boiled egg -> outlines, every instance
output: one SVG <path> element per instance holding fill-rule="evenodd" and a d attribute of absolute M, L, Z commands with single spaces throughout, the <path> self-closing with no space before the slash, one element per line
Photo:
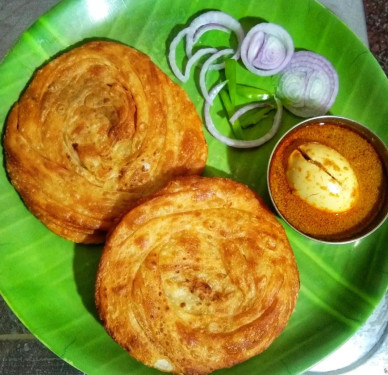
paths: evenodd
<path fill-rule="evenodd" d="M 300 145 L 292 151 L 288 159 L 286 175 L 292 191 L 307 203 L 321 210 L 338 213 L 346 211 L 352 208 L 358 199 L 358 183 L 356 175 L 348 160 L 334 149 L 318 142 L 307 142 Z"/>

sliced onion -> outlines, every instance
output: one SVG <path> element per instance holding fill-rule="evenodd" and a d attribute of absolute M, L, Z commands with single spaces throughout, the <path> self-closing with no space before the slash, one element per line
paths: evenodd
<path fill-rule="evenodd" d="M 338 76 L 336 71 L 330 62 L 323 56 L 313 52 L 307 51 L 299 51 L 294 54 L 290 62 L 282 74 L 277 87 L 277 95 L 282 101 L 287 109 L 294 114 L 301 117 L 310 117 L 324 115 L 330 109 L 334 102 L 338 93 L 339 85 Z"/>
<path fill-rule="evenodd" d="M 237 38 L 238 45 L 235 52 L 234 58 L 238 59 L 240 55 L 240 47 L 245 35 L 242 26 L 233 16 L 221 11 L 209 11 L 202 14 L 193 20 L 188 28 L 186 40 L 186 55 L 190 58 L 192 55 L 193 46 L 204 33 L 210 30 L 233 31 Z"/>
<path fill-rule="evenodd" d="M 250 148 L 257 147 L 263 144 L 271 139 L 275 135 L 279 128 L 282 116 L 282 105 L 280 101 L 275 97 L 277 109 L 272 126 L 268 133 L 261 137 L 257 139 L 253 140 L 238 140 L 225 136 L 218 131 L 213 122 L 211 115 L 210 110 L 213 104 L 214 100 L 219 93 L 226 84 L 228 82 L 224 81 L 216 85 L 210 90 L 209 95 L 210 100 L 205 102 L 204 109 L 205 124 L 210 133 L 217 139 L 223 143 L 229 146 L 237 148 Z M 249 110 L 257 107 L 251 107 L 251 104 L 248 104 L 246 110 L 241 109 L 235 113 L 232 117 L 236 119 Z M 266 105 L 263 103 L 255 103 L 259 106 Z"/>
<path fill-rule="evenodd" d="M 194 64 L 202 57 L 207 54 L 215 53 L 218 50 L 214 48 L 204 48 L 199 50 L 193 55 L 189 59 L 186 64 L 184 73 L 183 74 L 177 65 L 176 60 L 176 50 L 178 45 L 187 34 L 189 28 L 187 28 L 180 31 L 172 41 L 170 45 L 168 59 L 172 70 L 176 77 L 183 82 L 187 82 L 189 78 L 191 69 Z"/>
<path fill-rule="evenodd" d="M 251 29 L 244 38 L 241 48 L 241 59 L 248 70 L 260 76 L 267 76 L 277 74 L 287 66 L 294 52 L 294 44 L 292 38 L 284 28 L 279 25 L 271 23 L 260 23 Z"/>
<path fill-rule="evenodd" d="M 206 76 L 207 72 L 209 69 L 222 68 L 224 64 L 213 64 L 214 62 L 215 61 L 221 57 L 226 55 L 230 55 L 234 54 L 234 50 L 232 49 L 225 49 L 215 53 L 206 60 L 201 69 L 199 79 L 200 86 L 202 93 L 203 96 L 206 101 L 210 101 L 211 99 L 208 92 L 206 85 Z"/>
<path fill-rule="evenodd" d="M 196 30 L 193 36 L 194 43 L 199 40 L 199 39 L 202 35 L 208 31 L 215 30 L 217 30 L 225 32 L 229 32 L 229 29 L 226 27 L 222 25 L 213 23 L 209 23 L 211 24 L 207 24 L 200 27 Z"/>
<path fill-rule="evenodd" d="M 170 45 L 168 59 L 172 70 L 176 77 L 185 83 L 189 79 L 191 68 L 203 55 L 214 53 L 218 51 L 216 48 L 204 48 L 197 50 L 193 55 L 193 49 L 194 45 L 203 34 L 211 30 L 219 30 L 225 32 L 233 31 L 236 34 L 238 45 L 234 53 L 233 58 L 238 59 L 240 56 L 240 49 L 244 36 L 244 32 L 240 23 L 230 15 L 221 11 L 210 11 L 202 14 L 193 20 L 189 26 L 179 32 L 172 41 Z M 183 73 L 176 64 L 176 51 L 178 44 L 186 37 L 186 43 L 185 47 L 188 60 Z M 211 66 L 211 69 L 222 69 L 225 65 L 222 63 Z"/>
<path fill-rule="evenodd" d="M 243 115 L 253 109 L 268 106 L 268 103 L 266 102 L 258 102 L 254 103 L 250 103 L 237 110 L 229 120 L 232 124 Z"/>

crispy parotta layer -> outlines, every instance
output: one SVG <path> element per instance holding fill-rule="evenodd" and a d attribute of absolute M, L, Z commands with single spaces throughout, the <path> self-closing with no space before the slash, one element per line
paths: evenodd
<path fill-rule="evenodd" d="M 149 366 L 174 373 L 203 374 L 239 363 L 265 350 L 284 329 L 295 306 L 299 287 L 299 276 L 292 250 L 282 227 L 256 194 L 245 186 L 228 179 L 197 177 L 187 177 L 172 181 L 163 189 L 125 215 L 108 239 L 101 258 L 96 286 L 96 302 L 100 316 L 108 333 L 135 358 Z"/>
<path fill-rule="evenodd" d="M 11 181 L 22 197 L 28 208 L 49 228 L 59 235 L 77 242 L 103 242 L 106 234 L 120 217 L 132 207 L 137 199 L 155 192 L 174 176 L 202 173 L 207 157 L 207 149 L 199 116 L 185 92 L 168 78 L 147 56 L 127 46 L 112 42 L 98 41 L 85 44 L 58 57 L 37 72 L 25 92 L 10 113 L 4 142 L 6 154 L 6 163 Z"/>

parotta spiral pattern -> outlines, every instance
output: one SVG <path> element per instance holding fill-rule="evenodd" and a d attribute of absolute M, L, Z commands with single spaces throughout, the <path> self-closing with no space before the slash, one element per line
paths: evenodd
<path fill-rule="evenodd" d="M 171 182 L 162 190 L 126 215 L 108 239 L 100 263 L 96 287 L 96 301 L 100 316 L 108 333 L 133 356 L 147 365 L 171 372 L 190 374 L 204 374 L 220 368 L 228 367 L 245 360 L 267 348 L 284 328 L 294 308 L 299 288 L 299 277 L 293 254 L 283 229 L 258 196 L 245 186 L 228 179 L 197 177 L 185 177 Z"/>
<path fill-rule="evenodd" d="M 21 195 L 29 209 L 54 232 L 76 242 L 103 242 L 106 233 L 119 218 L 132 207 L 137 199 L 154 192 L 174 176 L 201 173 L 207 159 L 207 148 L 202 131 L 201 122 L 194 107 L 183 90 L 169 79 L 147 56 L 129 47 L 113 42 L 98 41 L 88 43 L 58 57 L 38 71 L 23 95 L 10 113 L 4 142 L 6 153 L 7 168 L 12 182 Z"/>

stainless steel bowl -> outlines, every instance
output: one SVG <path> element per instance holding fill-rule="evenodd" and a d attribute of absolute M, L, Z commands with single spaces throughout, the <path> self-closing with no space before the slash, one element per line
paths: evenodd
<path fill-rule="evenodd" d="M 336 116 L 320 116 L 305 120 L 297 124 L 287 131 L 276 144 L 271 154 L 268 165 L 267 174 L 267 184 L 271 200 L 277 212 L 289 226 L 304 236 L 317 241 L 332 244 L 340 244 L 353 242 L 361 239 L 371 234 L 380 227 L 388 216 L 388 196 L 387 192 L 381 197 L 384 201 L 380 207 L 379 211 L 371 223 L 359 231 L 343 238 L 333 240 L 315 237 L 311 235 L 304 233 L 289 222 L 279 209 L 271 191 L 270 180 L 270 168 L 275 153 L 282 142 L 293 132 L 299 128 L 314 124 L 319 124 L 323 126 L 328 123 L 347 127 L 361 135 L 373 145 L 377 153 L 380 157 L 384 173 L 385 184 L 388 190 L 388 150 L 383 141 L 372 131 L 365 126 L 353 120 L 344 117 Z"/>

